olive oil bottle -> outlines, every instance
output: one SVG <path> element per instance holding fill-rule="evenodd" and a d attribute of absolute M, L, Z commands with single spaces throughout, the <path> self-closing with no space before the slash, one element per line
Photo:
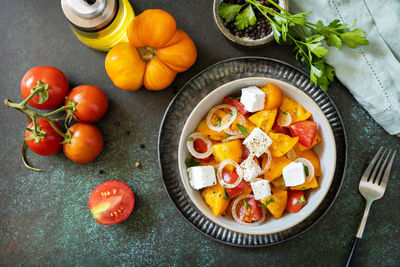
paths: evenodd
<path fill-rule="evenodd" d="M 109 51 L 116 43 L 123 41 L 128 41 L 127 34 L 127 30 L 134 16 L 134 12 L 128 0 L 61 0 L 62 8 L 64 13 L 71 25 L 72 30 L 79 40 L 86 45 L 96 50 L 103 51 Z"/>

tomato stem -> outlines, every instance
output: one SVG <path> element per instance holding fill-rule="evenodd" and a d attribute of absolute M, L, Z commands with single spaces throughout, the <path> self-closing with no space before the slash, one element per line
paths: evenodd
<path fill-rule="evenodd" d="M 27 107 L 28 102 L 36 95 L 39 94 L 39 104 L 40 104 L 48 100 L 48 95 L 47 90 L 50 86 L 39 81 L 38 81 L 36 86 L 31 89 L 31 94 L 25 99 L 19 103 L 14 103 L 9 99 L 5 99 L 4 102 L 7 107 L 10 107 L 15 109 L 26 115 L 28 122 L 28 126 L 32 121 L 34 124 L 33 130 L 30 130 L 35 140 L 35 142 L 39 142 L 41 138 L 44 138 L 45 134 L 44 132 L 41 132 L 39 124 L 37 121 L 37 118 L 41 118 L 46 119 L 57 133 L 65 139 L 62 143 L 68 142 L 71 138 L 70 132 L 64 133 L 55 125 L 55 121 L 61 120 L 59 119 L 53 119 L 49 117 L 64 111 L 68 110 L 68 115 L 64 120 L 71 119 L 73 115 L 76 110 L 77 103 L 67 98 L 68 104 L 50 112 L 42 114 L 35 111 Z M 26 168 L 37 171 L 44 171 L 41 169 L 35 168 L 29 165 L 26 160 L 25 156 L 26 152 L 26 143 L 24 138 L 21 151 L 21 156 L 24 164 Z"/>
<path fill-rule="evenodd" d="M 136 48 L 138 52 L 140 57 L 143 61 L 147 63 L 153 59 L 157 58 L 156 51 L 157 49 L 152 47 L 146 46 L 144 47 L 138 47 Z"/>

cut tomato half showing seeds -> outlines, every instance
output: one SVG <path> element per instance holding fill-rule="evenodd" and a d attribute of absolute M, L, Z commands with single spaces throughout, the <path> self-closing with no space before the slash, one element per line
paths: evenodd
<path fill-rule="evenodd" d="M 130 187 L 126 184 L 120 181 L 112 180 L 101 184 L 93 190 L 89 198 L 89 203 L 88 201 L 89 208 L 97 222 L 104 225 L 110 225 L 122 222 L 129 217 L 134 207 L 135 202 L 135 198 L 133 193 Z"/>

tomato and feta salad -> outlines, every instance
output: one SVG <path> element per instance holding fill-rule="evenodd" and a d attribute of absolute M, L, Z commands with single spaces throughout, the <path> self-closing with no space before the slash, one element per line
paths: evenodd
<path fill-rule="evenodd" d="M 224 97 L 221 104 L 213 107 L 198 125 L 196 131 L 187 137 L 187 147 L 191 156 L 185 160 L 190 184 L 195 190 L 201 190 L 201 195 L 215 216 L 225 215 L 233 217 L 238 223 L 248 226 L 253 226 L 261 224 L 269 213 L 276 219 L 281 218 L 285 212 L 298 213 L 307 203 L 307 190 L 313 190 L 319 186 L 318 178 L 322 175 L 319 159 L 313 148 L 321 142 L 322 138 L 317 129 L 318 125 L 312 118 L 312 114 L 301 105 L 283 94 L 280 88 L 274 84 L 270 83 L 263 87 L 252 86 L 241 89 L 241 96 L 228 95 Z"/>

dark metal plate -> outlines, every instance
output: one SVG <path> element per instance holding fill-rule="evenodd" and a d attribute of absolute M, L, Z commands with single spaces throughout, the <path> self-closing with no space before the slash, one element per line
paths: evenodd
<path fill-rule="evenodd" d="M 320 90 L 319 87 L 310 82 L 307 74 L 285 63 L 273 59 L 257 57 L 245 57 L 241 58 L 235 58 L 223 61 L 209 67 L 191 79 L 178 93 L 172 101 L 166 111 L 160 128 L 158 144 L 158 154 L 162 180 L 170 198 L 184 218 L 199 231 L 216 240 L 231 245 L 246 247 L 261 247 L 279 243 L 293 238 L 309 229 L 320 220 L 333 204 L 337 196 L 343 181 L 347 158 L 347 148 L 345 130 L 337 108 L 327 94 Z M 278 79 L 293 85 L 303 91 L 312 98 L 321 109 L 330 123 L 336 142 L 337 157 L 335 173 L 330 189 L 318 208 L 307 218 L 292 228 L 272 234 L 253 235 L 240 233 L 226 229 L 211 221 L 198 210 L 187 194 L 180 177 L 177 158 L 180 133 L 188 117 L 199 101 L 213 90 L 228 82 L 245 77 L 264 77 Z"/>

